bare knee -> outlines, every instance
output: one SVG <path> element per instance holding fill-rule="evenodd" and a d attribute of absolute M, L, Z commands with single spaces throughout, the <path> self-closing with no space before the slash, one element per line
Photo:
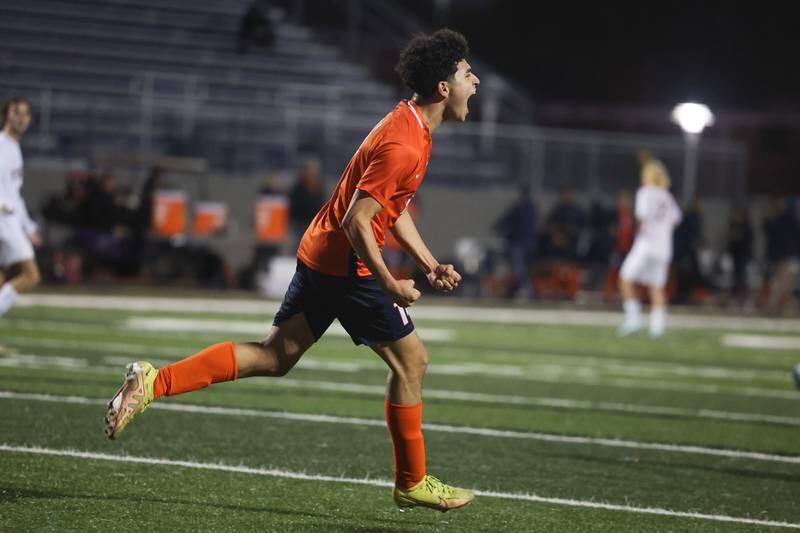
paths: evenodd
<path fill-rule="evenodd" d="M 262 370 L 266 376 L 281 377 L 287 375 L 299 359 L 305 349 L 301 351 L 299 347 L 295 347 L 277 346 L 275 342 L 270 342 L 270 340 L 265 340 L 258 343 L 260 348 L 263 353 L 263 365 Z"/>
<path fill-rule="evenodd" d="M 236 357 L 239 377 L 262 376 L 280 377 L 286 375 L 293 367 L 300 355 L 280 351 L 275 344 L 266 340 L 258 342 L 236 343 Z"/>

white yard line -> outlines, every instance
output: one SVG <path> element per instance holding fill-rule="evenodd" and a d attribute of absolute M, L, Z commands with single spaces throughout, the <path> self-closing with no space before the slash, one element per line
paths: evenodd
<path fill-rule="evenodd" d="M 722 344 L 726 346 L 760 349 L 800 350 L 800 337 L 752 335 L 734 334 L 725 334 L 722 338 Z"/>
<path fill-rule="evenodd" d="M 793 426 L 800 426 L 800 418 L 756 413 L 731 412 L 706 409 L 693 409 L 674 407 L 614 402 L 601 402 L 560 398 L 480 393 L 465 391 L 429 388 L 425 390 L 425 397 L 457 401 L 493 404 L 502 404 L 525 405 L 537 407 L 618 413 L 626 413 L 721 420 L 737 422 L 775 424 Z M 333 381 L 303 380 L 283 378 L 266 381 L 252 381 L 260 385 L 341 392 L 353 394 L 385 395 L 385 387 L 381 386 Z M 50 367 L 65 368 L 88 368 L 88 360 L 79 358 L 41 356 L 25 354 L 14 354 L 0 358 L 0 366 L 45 368 Z M 331 364 L 312 359 L 309 368 L 324 368 L 330 370 L 351 372 L 351 365 Z M 116 358 L 110 361 L 118 362 Z"/>
<path fill-rule="evenodd" d="M 431 398 L 488 403 L 504 403 L 569 409 L 592 410 L 685 417 L 693 417 L 747 422 L 766 423 L 800 426 L 800 418 L 759 414 L 730 412 L 702 409 L 701 410 L 611 402 L 594 402 L 557 398 L 486 394 L 461 391 L 428 389 L 425 393 L 427 397 Z M 33 367 L 85 368 L 89 366 L 87 359 L 64 357 L 56 357 L 25 354 L 14 354 L 0 358 L 0 366 Z M 285 379 L 270 381 L 276 385 L 355 393 L 384 394 L 383 387 L 348 383 Z M 375 366 L 363 366 L 359 363 L 341 362 L 327 362 L 317 359 L 309 359 L 299 364 L 300 368 L 319 369 L 342 372 L 351 372 L 376 368 Z M 149 355 L 151 351 L 142 346 L 111 343 L 99 343 L 112 354 L 123 350 L 130 354 Z M 463 375 L 467 371 L 475 375 L 474 368 L 467 367 L 455 369 L 451 366 L 436 370 L 435 364 L 431 373 Z M 78 348 L 83 341 L 60 341 L 37 338 L 33 343 L 61 347 L 73 344 Z M 123 359 L 114 357 L 108 361 L 117 364 Z M 477 374 L 487 374 L 486 368 Z M 502 375 L 509 375 L 503 370 Z"/>
<path fill-rule="evenodd" d="M 529 440 L 584 445 L 594 445 L 608 447 L 659 451 L 673 453 L 680 453 L 792 464 L 800 464 L 800 456 L 772 454 L 759 452 L 725 449 L 688 445 L 679 445 L 593 437 L 573 436 L 533 432 L 528 432 L 431 423 L 424 423 L 424 431 L 475 435 L 487 437 Z M 319 423 L 341 424 L 385 428 L 385 420 L 313 414 L 212 406 L 171 402 L 154 403 L 150 404 L 152 409 L 187 413 L 266 418 Z M 20 393 L 8 391 L 0 391 L 0 399 L 47 402 L 86 405 L 104 405 L 108 402 L 102 399 L 74 396 L 62 396 L 34 393 Z"/>
<path fill-rule="evenodd" d="M 800 394 L 793 389 L 788 390 L 752 387 L 721 386 L 713 384 L 690 384 L 664 381 L 618 378 L 599 376 L 596 369 L 586 366 L 578 368 L 568 365 L 536 365 L 525 368 L 515 365 L 493 365 L 478 363 L 448 364 L 435 364 L 429 367 L 428 374 L 451 375 L 471 375 L 504 377 L 534 382 L 589 386 L 603 386 L 635 389 L 662 390 L 716 395 L 720 394 L 758 398 L 775 398 L 800 401 Z M 146 356 L 150 362 L 157 366 L 162 366 L 188 353 L 185 347 L 159 346 L 159 351 L 162 356 L 168 351 L 173 359 L 152 358 L 153 348 L 136 344 L 111 343 L 91 341 L 74 341 L 12 336 L 4 337 L 5 341 L 17 346 L 55 348 L 70 347 L 87 351 L 114 354 L 104 357 L 103 362 L 113 365 L 126 365 L 136 356 Z M 316 369 L 344 372 L 353 372 L 365 370 L 385 370 L 383 363 L 362 361 L 329 361 L 306 356 L 298 364 L 297 368 Z M 77 366 L 71 365 L 48 364 L 47 356 L 25 354 L 25 358 L 10 356 L 0 357 L 0 366 L 15 367 L 34 367 L 39 368 Z M 86 367 L 88 360 L 82 359 L 81 366 Z M 103 372 L 112 371 L 116 369 L 103 369 Z"/>
<path fill-rule="evenodd" d="M 564 383 L 611 386 L 638 390 L 643 389 L 660 390 L 717 395 L 740 396 L 755 398 L 775 398 L 796 401 L 800 400 L 800 393 L 794 389 L 776 389 L 729 385 L 723 386 L 711 384 L 692 384 L 630 379 L 610 379 L 588 380 L 571 381 L 551 380 L 556 383 Z"/>
<path fill-rule="evenodd" d="M 38 293 L 22 295 L 17 301 L 15 305 L 26 307 L 36 306 L 51 307 L 58 307 L 74 309 L 117 310 L 152 312 L 225 313 L 264 315 L 275 315 L 281 302 L 237 299 L 172 298 L 164 297 L 74 295 L 65 295 Z"/>
<path fill-rule="evenodd" d="M 610 358 L 606 361 L 602 358 L 581 356 L 584 362 L 605 371 L 626 376 L 643 377 L 660 377 L 666 374 L 714 379 L 750 380 L 755 379 L 769 379 L 786 380 L 786 372 L 730 368 L 707 366 L 692 366 L 659 362 L 645 363 Z M 229 320 L 205 320 L 166 318 L 133 317 L 126 320 L 125 326 L 132 330 L 138 330 L 168 332 L 212 331 L 264 335 L 264 323 L 257 321 Z M 442 341 L 452 340 L 453 336 L 452 331 L 448 330 L 428 328 L 417 328 L 419 333 L 425 340 Z M 336 321 L 325 334 L 347 337 L 346 330 Z M 494 365 L 486 364 L 481 365 L 473 364 L 479 374 L 491 372 Z M 439 365 L 439 371 L 443 372 L 447 365 Z M 463 372 L 469 366 L 461 365 L 459 370 Z"/>
<path fill-rule="evenodd" d="M 22 295 L 17 305 L 95 309 L 114 309 L 130 311 L 166 311 L 196 313 L 229 313 L 263 315 L 274 315 L 280 302 L 236 299 L 169 298 L 157 297 L 65 295 L 47 294 Z M 607 311 L 556 310 L 463 306 L 443 306 L 423 303 L 414 306 L 410 312 L 413 319 L 485 323 L 575 325 L 615 327 L 621 322 L 621 313 Z M 673 312 L 670 316 L 670 327 L 678 329 L 713 329 L 737 331 L 750 331 L 795 332 L 800 331 L 800 320 L 751 317 L 677 314 Z"/>
<path fill-rule="evenodd" d="M 57 320 L 39 319 L 33 320 L 29 319 L 9 318 L 5 317 L 3 320 L 3 326 L 9 326 L 14 331 L 24 330 L 31 331 L 38 331 L 47 330 L 71 333 L 87 333 L 94 334 L 105 331 L 108 326 L 104 324 L 79 323 L 62 320 Z"/>
<path fill-rule="evenodd" d="M 558 398 L 536 397 L 491 394 L 452 390 L 432 389 L 425 389 L 424 398 L 431 398 L 479 403 L 525 405 L 549 408 L 614 412 L 722 420 L 742 422 L 767 423 L 794 426 L 800 426 L 800 418 L 752 413 L 729 412 L 705 409 L 691 409 L 610 402 L 596 402 Z M 358 394 L 385 395 L 385 387 L 352 383 L 306 380 L 297 380 L 285 378 L 261 382 L 269 386 L 277 386 L 316 390 L 323 390 Z"/>
<path fill-rule="evenodd" d="M 752 423 L 763 423 L 796 426 L 800 426 L 800 418 L 756 413 L 731 412 L 707 409 L 693 409 L 664 406 L 581 400 L 562 398 L 493 394 L 454 390 L 429 388 L 425 390 L 425 398 L 431 398 L 478 403 L 524 405 L 548 408 L 640 414 L 721 420 Z M 333 381 L 283 379 L 251 382 L 271 386 L 332 391 L 354 394 L 384 395 L 386 387 L 382 386 Z M 67 369 L 74 368 L 83 369 L 89 367 L 89 360 L 81 358 L 43 356 L 28 354 L 12 354 L 0 358 L 0 367 L 57 368 Z M 351 372 L 364 368 L 355 363 L 327 362 L 317 359 L 308 359 L 300 364 L 301 368 L 318 369 L 341 372 Z M 104 359 L 111 364 L 123 364 L 123 358 L 109 356 Z M 167 362 L 156 360 L 157 364 Z"/>
<path fill-rule="evenodd" d="M 216 320 L 165 318 L 133 317 L 125 320 L 125 327 L 131 330 L 158 331 L 163 332 L 217 332 L 229 334 L 239 333 L 255 335 L 262 339 L 270 331 L 271 321 Z M 449 341 L 453 339 L 453 330 L 430 328 L 415 328 L 426 341 Z M 336 320 L 327 330 L 325 334 L 341 337 L 349 337 L 349 333 Z"/>
<path fill-rule="evenodd" d="M 588 366 L 560 365 L 536 365 L 525 368 L 514 365 L 491 365 L 483 363 L 433 363 L 428 369 L 428 374 L 498 376 L 535 382 L 571 385 L 616 387 L 630 389 L 660 390 L 715 395 L 743 396 L 753 398 L 778 398 L 786 400 L 800 401 L 800 393 L 793 389 L 783 389 L 698 383 L 682 383 L 644 379 L 617 378 L 608 376 L 600 376 L 596 368 Z M 40 337 L 4 336 L 3 340 L 11 344 L 25 347 L 68 348 L 112 354 L 103 360 L 114 365 L 125 365 L 131 360 L 122 355 L 144 356 L 154 364 L 171 362 L 167 359 L 151 357 L 155 348 L 134 344 L 111 343 L 102 341 L 81 341 L 48 339 Z M 319 369 L 346 372 L 365 370 L 386 369 L 382 363 L 339 361 L 325 361 L 306 356 L 299 361 L 298 368 Z M 159 356 L 169 353 L 176 358 L 190 354 L 186 347 L 158 345 Z M 0 366 L 23 366 L 18 360 L 0 358 Z M 41 362 L 26 365 L 45 369 L 48 365 Z"/>
<path fill-rule="evenodd" d="M 720 386 L 713 384 L 690 384 L 664 381 L 601 377 L 595 369 L 587 368 L 574 369 L 567 366 L 547 369 L 539 366 L 524 370 L 512 365 L 487 365 L 466 363 L 461 365 L 445 364 L 431 364 L 427 374 L 496 376 L 530 381 L 534 383 L 614 387 L 639 390 L 661 390 L 701 394 L 739 396 L 754 398 L 775 398 L 800 402 L 800 393 L 793 389 L 786 390 L 751 387 Z M 54 363 L 46 356 L 30 354 L 16 354 L 0 357 L 0 366 L 38 368 L 65 368 L 79 367 L 98 373 L 119 373 L 121 367 L 135 359 L 124 355 L 137 356 L 144 355 L 156 366 L 163 366 L 188 353 L 184 347 L 160 347 L 158 352 L 170 352 L 176 356 L 172 359 L 152 358 L 153 349 L 137 345 L 126 345 L 118 343 L 99 343 L 75 341 L 74 347 L 88 351 L 112 354 L 103 358 L 103 362 L 112 366 L 89 366 L 88 359 L 63 357 L 57 359 L 80 361 L 80 364 L 67 363 L 63 364 Z M 377 362 L 331 361 L 306 356 L 298 363 L 297 368 L 314 369 L 342 372 L 353 372 L 365 370 L 385 370 L 385 364 Z M 26 337 L 5 339 L 15 345 L 14 340 L 19 339 L 19 344 L 26 346 L 63 347 L 72 345 L 67 342 L 45 339 L 33 339 Z"/>
<path fill-rule="evenodd" d="M 528 379 L 538 379 L 579 377 L 590 378 L 602 373 L 625 377 L 661 378 L 669 376 L 741 381 L 766 380 L 785 382 L 788 378 L 787 372 L 767 369 L 747 369 L 712 366 L 696 366 L 660 361 L 637 361 L 611 357 L 601 357 L 569 354 L 539 353 L 531 351 L 528 355 L 535 361 L 527 365 L 502 365 L 487 363 L 436 363 L 430 367 L 429 372 L 447 375 L 486 375 Z M 233 320 L 217 320 L 211 321 L 186 319 L 134 317 L 126 321 L 122 329 L 127 329 L 176 334 L 185 334 L 187 338 L 197 338 L 196 334 L 237 333 L 263 335 L 264 322 Z M 112 343 L 87 339 L 75 340 L 12 335 L 4 337 L 5 343 L 29 347 L 33 346 L 49 348 L 64 347 L 120 355 L 125 354 L 150 356 L 154 351 L 154 346 L 131 343 Z M 44 328 L 70 332 L 108 333 L 108 327 L 94 326 L 73 326 L 67 322 L 44 321 L 36 329 L 36 321 L 28 321 L 24 328 L 34 330 Z M 435 340 L 445 341 L 452 339 L 452 330 L 421 328 L 420 334 Z M 164 355 L 177 357 L 187 352 L 187 347 L 158 345 L 157 349 L 163 360 Z M 342 327 L 337 322 L 328 330 L 332 335 L 348 336 Z M 486 352 L 486 359 L 510 353 L 502 350 Z M 370 363 L 352 363 L 365 366 L 359 368 L 371 369 Z M 13 320 L 7 321 L 14 327 L 21 321 Z M 536 362 L 537 357 L 551 362 Z M 511 352 L 513 356 L 520 356 L 518 352 Z"/>
<path fill-rule="evenodd" d="M 56 339 L 41 337 L 8 336 L 3 338 L 4 342 L 11 346 L 67 349 L 113 354 L 139 356 L 150 356 L 157 350 L 160 356 L 163 352 L 173 353 L 177 356 L 188 355 L 186 347 L 166 346 L 160 345 L 156 347 L 143 344 L 110 342 L 89 340 Z M 102 330 L 107 334 L 108 330 Z"/>
<path fill-rule="evenodd" d="M 47 356 L 18 353 L 0 356 L 0 366 L 12 367 L 35 368 L 86 369 L 90 364 L 87 359 L 59 356 Z"/>
<path fill-rule="evenodd" d="M 124 455 L 118 455 L 72 450 L 64 450 L 0 444 L 0 452 L 13 453 L 21 453 L 116 462 L 177 467 L 300 480 L 355 484 L 386 488 L 394 486 L 392 481 L 378 479 L 341 477 L 295 472 L 279 469 L 260 468 L 181 460 Z M 752 525 L 800 529 L 800 524 L 778 521 L 754 519 L 734 516 L 675 511 L 663 508 L 641 507 L 601 502 L 546 497 L 533 494 L 478 490 L 475 494 L 485 497 L 507 499 L 573 507 L 579 507 L 642 514 L 646 514 Z"/>

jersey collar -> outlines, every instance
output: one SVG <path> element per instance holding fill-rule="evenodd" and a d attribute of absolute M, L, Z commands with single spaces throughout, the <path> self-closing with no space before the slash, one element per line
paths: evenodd
<path fill-rule="evenodd" d="M 419 110 L 417 105 L 411 100 L 406 100 L 405 103 L 410 110 L 414 116 L 419 125 L 429 135 L 430 131 L 424 118 Z"/>

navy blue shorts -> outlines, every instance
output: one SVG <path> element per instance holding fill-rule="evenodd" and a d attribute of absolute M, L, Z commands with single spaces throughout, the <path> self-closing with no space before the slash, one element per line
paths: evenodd
<path fill-rule="evenodd" d="M 347 277 L 332 276 L 313 270 L 298 260 L 296 271 L 273 323 L 277 325 L 299 313 L 304 313 L 316 340 L 323 335 L 334 319 L 338 319 L 355 344 L 373 345 L 378 343 L 394 341 L 404 337 L 415 329 L 406 309 L 399 307 L 381 288 L 374 277 L 359 277 L 354 275 Z"/>

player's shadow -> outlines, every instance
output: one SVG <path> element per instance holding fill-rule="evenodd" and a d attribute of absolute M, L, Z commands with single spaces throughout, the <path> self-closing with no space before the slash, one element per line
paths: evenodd
<path fill-rule="evenodd" d="M 247 511 L 297 517 L 303 517 L 320 520 L 318 525 L 323 526 L 326 531 L 338 531 L 347 532 L 358 531 L 367 533 L 388 532 L 401 533 L 420 526 L 430 526 L 429 522 L 383 518 L 377 518 L 376 521 L 392 523 L 397 527 L 381 526 L 364 528 L 352 523 L 333 524 L 336 519 L 345 521 L 349 517 L 343 516 L 340 512 L 334 513 L 318 513 L 303 511 L 292 511 L 267 507 L 252 506 L 173 498 L 134 497 L 128 496 L 113 496 L 100 494 L 82 493 L 70 493 L 65 491 L 32 489 L 16 487 L 0 486 L 0 503 L 13 503 L 26 499 L 59 499 L 123 501 L 128 503 L 132 500 L 159 504 L 201 506 L 206 509 L 210 507 L 238 512 Z"/>

